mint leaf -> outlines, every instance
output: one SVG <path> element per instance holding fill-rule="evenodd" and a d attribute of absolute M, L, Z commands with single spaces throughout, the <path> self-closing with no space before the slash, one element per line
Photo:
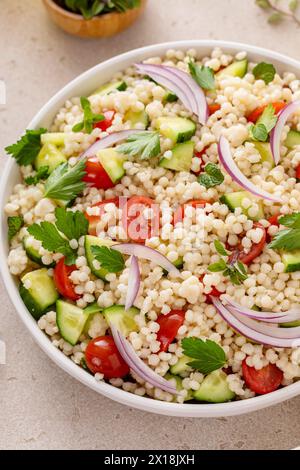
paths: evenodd
<path fill-rule="evenodd" d="M 205 173 L 200 175 L 198 178 L 198 182 L 203 186 L 207 188 L 207 189 L 222 184 L 224 180 L 224 176 L 217 164 L 211 163 L 207 163 L 204 169 Z"/>
<path fill-rule="evenodd" d="M 24 224 L 24 220 L 22 216 L 10 216 L 12 217 L 8 217 L 7 221 L 8 227 L 8 238 L 10 242 L 12 239 L 19 231 L 23 226 Z"/>
<path fill-rule="evenodd" d="M 249 131 L 250 136 L 253 140 L 258 141 L 264 142 L 267 141 L 268 137 L 268 132 L 264 124 L 260 123 L 260 124 L 253 125 L 253 124 L 250 126 Z"/>
<path fill-rule="evenodd" d="M 38 169 L 38 170 L 33 176 L 29 176 L 24 180 L 27 185 L 35 185 L 42 180 L 43 180 L 49 177 L 49 167 L 47 166 L 43 166 Z"/>
<path fill-rule="evenodd" d="M 66 210 L 65 208 L 56 208 L 55 212 L 56 220 L 55 224 L 59 231 L 61 232 L 70 240 L 74 239 L 79 240 L 80 237 L 86 235 L 88 232 L 88 228 L 89 224 L 88 221 L 82 212 L 78 211 L 74 212 L 70 210 Z"/>
<path fill-rule="evenodd" d="M 220 260 L 220 261 L 209 265 L 208 268 L 209 271 L 214 272 L 220 272 L 224 271 L 227 267 L 227 266 L 224 260 Z"/>
<path fill-rule="evenodd" d="M 256 79 L 262 79 L 267 84 L 273 81 L 274 78 L 276 73 L 276 70 L 273 64 L 265 63 L 266 62 L 261 62 L 254 67 L 253 71 L 253 75 L 254 75 Z"/>
<path fill-rule="evenodd" d="M 116 250 L 114 250 L 105 246 L 91 246 L 92 253 L 96 260 L 100 263 L 101 267 L 105 269 L 111 273 L 117 273 L 123 270 L 125 266 L 124 258 L 121 253 Z"/>
<path fill-rule="evenodd" d="M 213 272 L 222 272 L 224 277 L 229 277 L 232 283 L 236 285 L 240 285 L 247 277 L 247 271 L 245 265 L 237 259 L 233 261 L 233 257 L 230 257 L 227 263 L 222 257 L 219 261 L 208 266 L 208 271 Z M 218 240 L 214 240 L 214 244 L 217 252 L 223 257 L 228 257 L 229 255 L 222 243 Z"/>
<path fill-rule="evenodd" d="M 269 104 L 264 110 L 260 117 L 259 118 L 256 123 L 256 125 L 260 124 L 264 125 L 268 133 L 274 128 L 277 122 L 278 118 L 276 115 L 275 110 L 272 104 Z"/>
<path fill-rule="evenodd" d="M 91 105 L 89 101 L 86 97 L 81 97 L 80 100 L 82 109 L 83 109 L 84 114 L 84 118 L 82 122 L 80 122 L 73 126 L 72 131 L 75 132 L 80 132 L 84 130 L 89 134 L 93 131 L 94 125 L 96 123 L 104 120 L 106 118 L 101 114 L 94 114 L 91 109 Z"/>
<path fill-rule="evenodd" d="M 161 152 L 160 143 L 159 133 L 150 131 L 145 131 L 130 135 L 127 139 L 126 143 L 122 144 L 117 147 L 117 151 L 124 154 L 128 155 L 133 156 L 139 155 L 142 160 L 148 159 L 157 156 Z"/>
<path fill-rule="evenodd" d="M 190 362 L 188 365 L 204 374 L 208 374 L 223 367 L 226 362 L 226 355 L 223 349 L 215 342 L 208 339 L 205 341 L 199 338 L 195 337 L 189 337 L 182 339 L 181 344 L 183 349 L 183 353 L 187 356 L 195 360 Z"/>
<path fill-rule="evenodd" d="M 64 163 L 58 166 L 51 174 L 47 180 L 45 184 L 45 197 L 59 200 L 70 201 L 77 197 L 84 189 L 86 185 L 82 180 L 82 179 L 86 173 L 85 170 L 85 160 L 79 160 L 75 166 L 69 167 L 68 163 Z"/>
<path fill-rule="evenodd" d="M 193 78 L 198 84 L 200 87 L 206 90 L 211 90 L 215 89 L 215 84 L 214 71 L 209 67 L 204 66 L 196 64 L 194 61 L 190 61 L 189 64 L 189 69 L 191 74 Z"/>
<path fill-rule="evenodd" d="M 224 246 L 219 240 L 215 240 L 214 242 L 214 246 L 215 246 L 217 252 L 222 256 L 228 256 L 229 254 L 226 250 Z"/>
<path fill-rule="evenodd" d="M 41 143 L 41 135 L 47 132 L 47 129 L 41 128 L 37 130 L 26 130 L 26 133 L 14 144 L 6 147 L 5 151 L 14 158 L 20 166 L 27 166 L 33 163 L 39 152 L 42 146 Z"/>

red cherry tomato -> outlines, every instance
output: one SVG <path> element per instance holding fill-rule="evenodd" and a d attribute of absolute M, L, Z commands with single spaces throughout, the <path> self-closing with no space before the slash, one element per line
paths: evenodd
<path fill-rule="evenodd" d="M 174 214 L 173 220 L 173 224 L 175 227 L 177 223 L 183 221 L 185 214 L 185 208 L 187 205 L 191 206 L 196 209 L 197 208 L 204 208 L 209 201 L 205 200 L 191 200 L 182 205 L 177 208 Z"/>
<path fill-rule="evenodd" d="M 255 228 L 259 228 L 263 229 L 263 235 L 261 241 L 258 243 L 253 243 L 252 247 L 248 253 L 240 252 L 238 256 L 239 261 L 246 265 L 250 265 L 253 260 L 259 256 L 262 252 L 265 246 L 267 238 L 267 232 L 265 228 L 260 224 L 258 223 L 254 223 L 253 227 Z"/>
<path fill-rule="evenodd" d="M 251 122 L 256 123 L 256 122 L 263 112 L 267 106 L 268 105 L 265 105 L 258 107 L 253 111 L 249 114 L 247 118 L 249 122 Z M 279 101 L 281 102 L 273 102 L 272 104 L 274 108 L 276 114 L 277 114 L 287 105 L 285 104 L 287 103 Z"/>
<path fill-rule="evenodd" d="M 159 219 L 160 217 L 159 208 L 153 200 L 144 196 L 132 196 L 124 205 L 122 213 L 122 225 L 128 236 L 131 240 L 137 243 L 144 243 L 146 239 L 150 238 L 158 234 L 159 230 Z M 152 209 L 153 213 L 151 219 L 146 219 L 143 214 L 146 208 Z"/>
<path fill-rule="evenodd" d="M 206 303 L 208 304 L 212 304 L 211 296 L 215 297 L 219 298 L 223 293 L 218 290 L 215 286 L 212 286 L 211 290 L 208 295 L 207 293 L 206 296 Z M 200 282 L 203 282 L 203 277 L 204 279 L 205 274 L 204 274 L 199 278 Z"/>
<path fill-rule="evenodd" d="M 94 187 L 98 189 L 102 189 L 106 190 L 115 186 L 99 161 L 96 157 L 94 157 L 87 160 L 86 165 L 86 174 L 83 178 L 83 181 L 89 183 Z"/>
<path fill-rule="evenodd" d="M 108 110 L 110 111 L 105 111 L 103 114 L 105 119 L 94 124 L 93 128 L 98 128 L 102 130 L 103 132 L 105 131 L 112 126 L 112 123 L 115 115 L 115 111 L 113 110 Z"/>
<path fill-rule="evenodd" d="M 194 152 L 194 157 L 198 158 L 200 161 L 200 167 L 199 171 L 193 171 L 194 174 L 198 176 L 202 171 L 203 173 L 204 168 L 206 164 L 203 160 L 203 156 L 208 148 L 208 146 L 206 146 L 202 151 L 198 152 Z"/>
<path fill-rule="evenodd" d="M 299 184 L 300 181 L 300 164 L 299 164 L 296 169 L 296 179 Z"/>
<path fill-rule="evenodd" d="M 268 219 L 268 222 L 272 225 L 278 226 L 280 225 L 279 222 L 279 217 L 281 217 L 281 214 L 277 213 L 279 214 L 276 214 L 272 216 Z"/>
<path fill-rule="evenodd" d="M 88 231 L 90 235 L 96 235 L 96 227 L 105 211 L 104 206 L 109 203 L 112 203 L 119 207 L 119 198 L 117 197 L 115 198 L 107 199 L 97 203 L 92 206 L 93 207 L 99 207 L 99 215 L 89 215 L 86 211 L 84 214 L 89 223 L 89 229 Z"/>
<path fill-rule="evenodd" d="M 212 115 L 213 114 L 221 108 L 222 107 L 218 104 L 216 103 L 214 104 L 208 105 L 209 113 L 209 115 Z"/>
<path fill-rule="evenodd" d="M 157 323 L 161 326 L 157 334 L 157 339 L 161 344 L 160 351 L 163 352 L 167 351 L 169 346 L 175 338 L 178 332 L 178 330 L 183 324 L 185 316 L 185 311 L 181 310 L 172 310 L 166 315 L 162 315 L 158 318 Z"/>
<path fill-rule="evenodd" d="M 95 374 L 98 373 L 104 374 L 104 377 L 108 379 L 113 378 L 120 378 L 126 376 L 129 372 L 129 368 L 121 356 L 111 336 L 102 336 L 94 339 L 89 342 L 85 352 L 86 363 L 90 371 Z"/>
<path fill-rule="evenodd" d="M 75 265 L 67 266 L 64 262 L 64 258 L 61 258 L 54 268 L 54 282 L 57 289 L 60 294 L 64 297 L 68 299 L 73 301 L 78 300 L 81 296 L 76 293 L 72 281 L 68 278 L 72 272 L 77 269 Z"/>
<path fill-rule="evenodd" d="M 274 364 L 269 364 L 261 369 L 257 370 L 253 367 L 249 367 L 246 363 L 245 359 L 242 364 L 243 377 L 248 388 L 249 388 L 254 392 L 261 395 L 269 393 L 274 391 L 278 389 L 283 379 L 283 372 Z"/>

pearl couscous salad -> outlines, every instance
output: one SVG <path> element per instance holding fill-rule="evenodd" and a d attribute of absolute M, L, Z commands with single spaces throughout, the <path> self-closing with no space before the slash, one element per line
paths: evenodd
<path fill-rule="evenodd" d="M 274 391 L 300 380 L 300 82 L 292 72 L 280 74 L 270 62 L 253 63 L 243 51 L 232 57 L 216 47 L 209 57 L 200 57 L 196 50 L 167 50 L 165 57 L 153 57 L 117 74 L 89 96 L 70 98 L 58 112 L 50 129 L 27 130 L 18 142 L 5 149 L 19 163 L 22 181 L 14 187 L 5 208 L 8 219 L 9 256 L 8 263 L 11 274 L 17 277 L 21 296 L 28 310 L 55 347 L 99 381 L 105 381 L 128 392 L 170 402 L 216 403 L 249 398 Z"/>

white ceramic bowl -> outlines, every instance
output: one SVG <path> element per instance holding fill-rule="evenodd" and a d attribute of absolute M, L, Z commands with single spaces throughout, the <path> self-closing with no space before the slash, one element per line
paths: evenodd
<path fill-rule="evenodd" d="M 84 384 L 97 392 L 126 405 L 146 411 L 166 415 L 186 417 L 216 417 L 237 415 L 264 408 L 286 400 L 300 394 L 300 381 L 269 394 L 245 400 L 221 404 L 183 404 L 169 403 L 135 395 L 124 391 L 103 382 L 97 382 L 91 375 L 75 364 L 59 350 L 53 346 L 48 338 L 38 327 L 36 322 L 28 312 L 19 295 L 17 284 L 7 268 L 7 255 L 8 251 L 6 219 L 3 208 L 7 199 L 11 192 L 13 187 L 19 180 L 19 173 L 17 164 L 11 159 L 7 164 L 1 180 L 0 191 L 1 226 L 0 235 L 0 258 L 1 270 L 5 286 L 18 314 L 35 340 L 51 359 L 64 370 Z M 208 55 L 213 47 L 219 46 L 227 53 L 235 54 L 240 51 L 247 51 L 251 60 L 272 62 L 279 72 L 292 71 L 300 76 L 300 63 L 295 60 L 271 51 L 248 45 L 229 42 L 206 40 L 191 40 L 159 44 L 134 50 L 113 58 L 92 68 L 71 82 L 53 97 L 41 110 L 29 124 L 28 128 L 48 127 L 58 110 L 66 100 L 74 96 L 88 95 L 102 83 L 109 81 L 114 73 L 121 71 L 135 62 L 141 61 L 152 56 L 163 55 L 169 48 L 187 50 L 195 47 L 202 56 Z"/>

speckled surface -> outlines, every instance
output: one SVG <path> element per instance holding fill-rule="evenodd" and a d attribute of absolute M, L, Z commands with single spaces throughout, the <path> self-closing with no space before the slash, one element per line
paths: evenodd
<path fill-rule="evenodd" d="M 243 416 L 210 420 L 206 419 L 179 419 L 153 415 L 134 410 L 115 403 L 91 391 L 67 375 L 51 362 L 32 340 L 17 317 L 0 280 L 0 333 L 7 343 L 7 366 L 0 366 L 0 449 L 233 449 L 286 449 L 296 447 L 300 441 L 300 397 L 272 408 Z M 0 143 L 2 156 L 4 146 L 14 141 L 41 106 L 60 88 L 83 71 L 103 60 L 120 53 L 141 46 L 170 40 L 211 38 L 233 40 L 263 46 L 289 55 L 300 60 L 299 40 L 300 29 L 288 22 L 278 27 L 272 27 L 266 23 L 265 15 L 254 5 L 253 0 L 150 0 L 146 13 L 134 27 L 115 38 L 107 40 L 82 40 L 67 36 L 49 22 L 40 0 L 1 0 L 0 57 L 0 78 L 5 80 L 7 87 L 7 107 L 0 107 Z M 1 157 L 1 169 L 6 159 Z"/>

